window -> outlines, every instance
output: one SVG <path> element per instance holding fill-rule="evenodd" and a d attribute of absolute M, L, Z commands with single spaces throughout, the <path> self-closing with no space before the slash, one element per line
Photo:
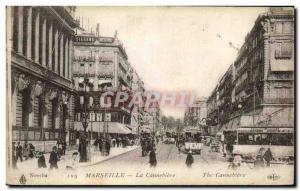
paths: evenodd
<path fill-rule="evenodd" d="M 291 22 L 287 22 L 283 23 L 282 31 L 283 30 L 282 32 L 285 34 L 289 34 L 292 33 L 293 27 L 293 23 Z"/>
<path fill-rule="evenodd" d="M 287 34 L 292 33 L 293 27 L 293 23 L 291 22 L 279 22 L 275 24 L 275 32 L 279 34 Z"/>
<path fill-rule="evenodd" d="M 275 59 L 291 59 L 292 55 L 292 52 L 293 48 L 292 43 L 278 43 L 276 48 L 275 51 Z"/>
<path fill-rule="evenodd" d="M 275 33 L 281 34 L 282 32 L 283 23 L 281 22 L 279 22 L 275 24 Z"/>

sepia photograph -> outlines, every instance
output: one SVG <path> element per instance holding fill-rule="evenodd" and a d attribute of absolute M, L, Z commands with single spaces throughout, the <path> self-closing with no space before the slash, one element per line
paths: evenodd
<path fill-rule="evenodd" d="M 295 186 L 296 162 L 295 105 L 295 7 L 290 6 L 30 6 L 6 6 L 6 130 L 6 184 L 22 186 L 51 186 L 58 185 L 81 186 L 273 186 Z"/>

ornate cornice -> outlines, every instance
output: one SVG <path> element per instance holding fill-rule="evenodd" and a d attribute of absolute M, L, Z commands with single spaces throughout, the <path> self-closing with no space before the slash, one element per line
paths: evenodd
<path fill-rule="evenodd" d="M 46 68 L 41 65 L 29 60 L 28 60 L 24 57 L 12 51 L 11 58 L 11 62 L 12 60 L 11 66 L 19 69 L 27 73 L 35 76 L 39 78 L 44 81 L 49 82 L 60 87 L 69 91 L 74 91 L 73 85 L 71 81 L 71 80 L 65 78 Z"/>

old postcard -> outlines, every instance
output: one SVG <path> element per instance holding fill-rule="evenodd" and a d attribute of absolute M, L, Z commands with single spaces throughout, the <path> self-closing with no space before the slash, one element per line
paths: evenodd
<path fill-rule="evenodd" d="M 7 6 L 6 10 L 7 90 L 7 170 L 6 181 L 8 185 L 192 185 L 294 185 L 295 164 L 294 103 L 295 52 L 294 7 L 210 7 L 150 6 L 146 7 L 74 6 Z"/>

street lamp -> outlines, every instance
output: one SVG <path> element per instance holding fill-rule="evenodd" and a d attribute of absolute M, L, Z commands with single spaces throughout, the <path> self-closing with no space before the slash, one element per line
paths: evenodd
<path fill-rule="evenodd" d="M 80 97 L 80 104 L 83 105 L 82 119 L 82 124 L 84 132 L 84 134 L 82 138 L 81 136 L 81 141 L 85 141 L 80 143 L 84 145 L 80 145 L 86 148 L 83 149 L 82 147 L 81 152 L 83 152 L 79 155 L 82 157 L 80 161 L 83 162 L 87 162 L 87 151 L 86 136 L 86 132 L 89 122 L 89 113 L 87 107 L 88 102 L 87 99 L 87 87 L 92 87 L 93 85 L 93 84 L 88 77 L 83 78 L 85 79 L 79 81 L 79 87 L 83 88 L 84 89 L 84 93 L 83 97 Z"/>

